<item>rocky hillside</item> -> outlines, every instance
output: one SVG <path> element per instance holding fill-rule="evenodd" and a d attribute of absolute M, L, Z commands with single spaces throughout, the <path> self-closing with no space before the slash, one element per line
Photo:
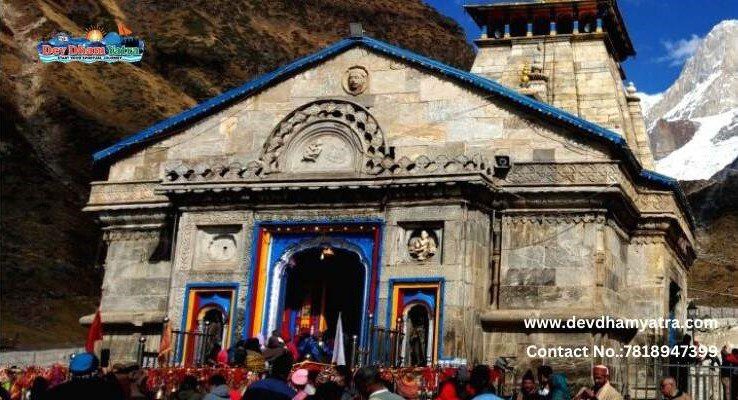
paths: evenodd
<path fill-rule="evenodd" d="M 687 194 L 699 226 L 697 234 L 700 246 L 698 259 L 691 272 L 692 295 L 703 304 L 716 305 L 738 304 L 738 256 L 738 199 L 738 20 L 728 20 L 717 24 L 704 39 L 695 53 L 687 62 L 675 83 L 663 94 L 648 99 L 649 108 L 645 113 L 653 152 L 657 159 L 656 170 L 679 179 Z M 717 296 L 710 292 L 725 293 L 733 296 Z"/>
<path fill-rule="evenodd" d="M 182 2 L 105 0 L 4 0 L 0 25 L 0 97 L 2 177 L 1 313 L 0 334 L 5 339 L 19 335 L 21 348 L 79 343 L 85 335 L 76 318 L 94 310 L 100 288 L 99 231 L 92 219 L 80 211 L 88 194 L 88 183 L 103 172 L 94 170 L 89 159 L 93 152 L 156 121 L 346 36 L 349 22 L 362 22 L 367 34 L 465 69 L 472 63 L 473 53 L 459 25 L 417 0 L 296 0 L 197 0 Z M 146 42 L 146 52 L 140 65 L 120 64 L 41 64 L 34 48 L 39 39 L 62 29 L 80 37 L 88 26 L 98 25 L 107 30 L 115 30 L 117 20 L 122 21 Z"/>

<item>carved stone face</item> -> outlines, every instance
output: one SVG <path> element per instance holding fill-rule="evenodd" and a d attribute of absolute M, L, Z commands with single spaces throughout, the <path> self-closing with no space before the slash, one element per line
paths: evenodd
<path fill-rule="evenodd" d="M 346 73 L 344 80 L 344 88 L 349 94 L 356 95 L 363 93 L 367 89 L 368 85 L 368 73 L 365 68 L 359 66 L 355 66 L 348 69 Z"/>

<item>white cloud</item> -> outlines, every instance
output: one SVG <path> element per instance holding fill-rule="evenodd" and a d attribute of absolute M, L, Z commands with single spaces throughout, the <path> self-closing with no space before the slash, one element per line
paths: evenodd
<path fill-rule="evenodd" d="M 657 62 L 668 62 L 670 66 L 681 66 L 688 58 L 692 56 L 702 42 L 703 39 L 693 33 L 689 39 L 680 39 L 675 41 L 669 40 L 661 41 L 666 51 L 666 55 L 657 58 Z"/>

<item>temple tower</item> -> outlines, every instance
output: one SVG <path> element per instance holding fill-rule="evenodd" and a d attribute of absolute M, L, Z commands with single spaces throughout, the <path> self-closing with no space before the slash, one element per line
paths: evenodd
<path fill-rule="evenodd" d="M 471 72 L 488 77 L 528 95 L 615 131 L 623 136 L 644 167 L 651 169 L 653 162 L 638 97 L 624 85 L 625 74 L 619 63 L 636 54 L 615 0 L 540 0 L 525 2 L 492 2 L 488 4 L 466 5 L 466 10 L 482 30 L 481 37 L 475 41 L 479 49 Z"/>

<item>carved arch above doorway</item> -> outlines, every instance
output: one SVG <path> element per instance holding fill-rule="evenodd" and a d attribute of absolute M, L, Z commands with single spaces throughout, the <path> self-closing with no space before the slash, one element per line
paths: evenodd
<path fill-rule="evenodd" d="M 354 103 L 342 100 L 319 100 L 304 105 L 292 112 L 278 124 L 269 136 L 263 148 L 259 161 L 265 174 L 318 172 L 377 173 L 381 171 L 380 163 L 385 157 L 387 151 L 384 134 L 376 120 L 366 109 Z"/>

